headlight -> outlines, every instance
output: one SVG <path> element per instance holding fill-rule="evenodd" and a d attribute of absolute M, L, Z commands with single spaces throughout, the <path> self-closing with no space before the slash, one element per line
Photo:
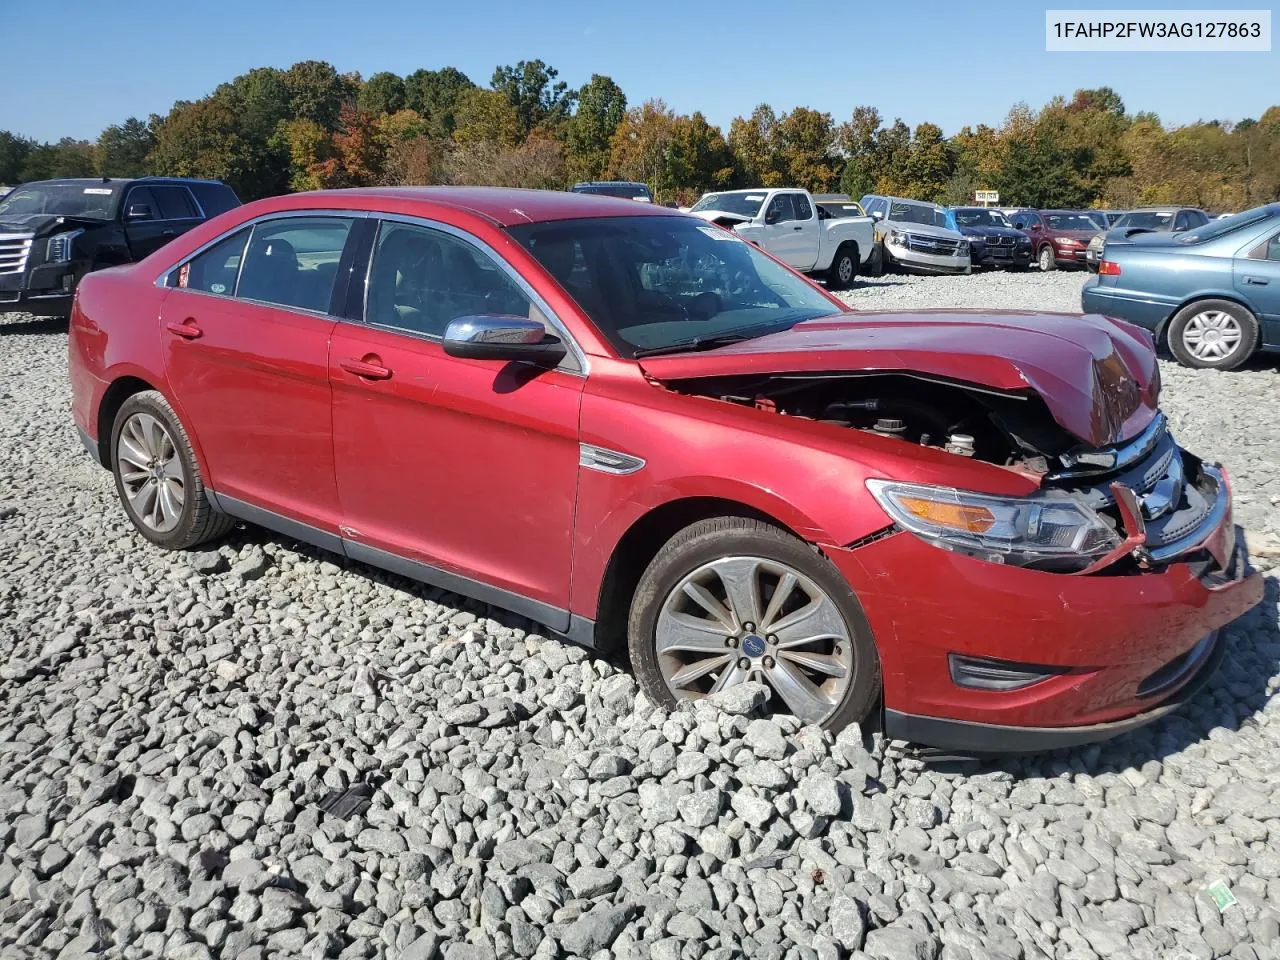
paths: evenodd
<path fill-rule="evenodd" d="M 1102 236 L 1097 236 L 1092 239 L 1088 245 L 1090 249 L 1101 250 L 1104 242 Z"/>
<path fill-rule="evenodd" d="M 1018 246 L 1029 246 L 1031 241 L 1030 236 L 1019 236 L 1016 241 Z"/>
<path fill-rule="evenodd" d="M 868 479 L 867 487 L 883 509 L 900 526 L 935 546 L 987 561 L 1046 570 L 1065 571 L 1082 569 L 1120 544 L 1120 535 L 1093 510 L 1066 494 L 1056 495 L 1041 494 L 1014 498 L 998 497 L 950 488 Z"/>
<path fill-rule="evenodd" d="M 970 241 L 966 240 L 962 240 L 957 249 L 957 255 L 966 255 L 970 253 Z"/>
<path fill-rule="evenodd" d="M 1068 247 L 1075 247 L 1081 245 L 1079 241 L 1073 238 L 1055 238 L 1054 243 L 1059 246 Z"/>
<path fill-rule="evenodd" d="M 58 263 L 67 262 L 72 259 L 72 251 L 74 240 L 83 233 L 83 229 L 77 229 L 52 236 L 47 242 L 46 255 L 46 263 Z"/>
<path fill-rule="evenodd" d="M 888 233 L 888 242 L 897 244 L 906 245 L 908 241 L 907 233 L 892 228 Z"/>

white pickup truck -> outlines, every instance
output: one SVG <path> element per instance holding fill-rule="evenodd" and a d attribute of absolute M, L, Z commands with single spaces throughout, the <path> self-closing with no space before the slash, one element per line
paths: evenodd
<path fill-rule="evenodd" d="M 862 266 L 870 261 L 875 246 L 874 223 L 871 217 L 834 218 L 821 210 L 807 190 L 765 188 L 707 193 L 688 212 L 733 231 L 744 239 L 759 246 L 799 271 L 822 277 L 831 289 L 843 289 L 849 285 Z"/>

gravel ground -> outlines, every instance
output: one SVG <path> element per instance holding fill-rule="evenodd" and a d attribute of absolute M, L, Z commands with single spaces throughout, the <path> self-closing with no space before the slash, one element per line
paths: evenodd
<path fill-rule="evenodd" d="M 1232 627 L 1225 667 L 1182 714 L 1104 746 L 1001 763 L 927 766 L 895 746 L 751 716 L 759 691 L 741 687 L 722 704 L 668 714 L 644 704 L 625 670 L 543 637 L 532 624 L 256 531 L 243 531 L 213 551 L 175 557 L 150 548 L 128 528 L 108 476 L 82 454 L 68 415 L 64 332 L 14 317 L 0 331 L 0 640 L 8 654 L 0 668 L 0 956 L 240 957 L 676 958 L 1144 958 L 1280 958 L 1280 649 L 1274 576 L 1264 604 Z M 1243 374 L 1196 374 L 1165 365 L 1166 402 L 1184 444 L 1229 462 L 1255 546 L 1276 533 L 1277 427 L 1249 414 L 1274 408 L 1276 364 L 1259 363 Z M 858 306 L 1005 306 L 1074 309 L 1080 275 L 870 281 L 848 296 Z M 371 805 L 348 820 L 320 812 L 315 804 L 331 790 L 370 783 Z M 1220 911 L 1204 888 L 1220 880 L 1235 899 Z"/>

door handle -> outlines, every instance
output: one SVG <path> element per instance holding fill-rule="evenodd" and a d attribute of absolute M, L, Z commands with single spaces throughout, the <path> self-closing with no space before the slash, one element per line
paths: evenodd
<path fill-rule="evenodd" d="M 362 359 L 353 358 L 341 361 L 339 365 L 345 371 L 365 380 L 383 380 L 391 378 L 393 372 L 381 363 L 381 359 L 374 355 L 369 355 Z"/>
<path fill-rule="evenodd" d="M 800 231 L 804 228 L 801 226 L 796 226 L 792 228 L 795 231 Z"/>
<path fill-rule="evenodd" d="M 166 324 L 166 328 L 172 333 L 187 340 L 192 340 L 200 338 L 204 333 L 196 324 L 193 318 L 188 318 L 181 322 L 170 322 Z"/>
<path fill-rule="evenodd" d="M 1243 279 L 1245 284 L 1250 285 L 1265 286 L 1270 282 L 1265 278 L 1250 276 L 1245 276 Z"/>
<path fill-rule="evenodd" d="M 171 228 L 161 231 L 161 236 L 170 237 L 176 235 L 176 230 Z"/>

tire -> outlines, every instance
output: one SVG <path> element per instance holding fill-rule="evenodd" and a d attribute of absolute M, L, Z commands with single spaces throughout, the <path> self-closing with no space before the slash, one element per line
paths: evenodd
<path fill-rule="evenodd" d="M 848 289 L 857 273 L 858 259 L 858 246 L 854 243 L 844 243 L 837 250 L 830 267 L 824 275 L 829 289 L 834 290 L 841 290 Z"/>
<path fill-rule="evenodd" d="M 145 391 L 129 396 L 117 413 L 111 432 L 110 465 L 122 505 L 133 526 L 151 543 L 169 550 L 185 550 L 227 534 L 236 521 L 214 510 L 208 497 L 187 433 L 166 399 L 158 391 Z"/>
<path fill-rule="evenodd" d="M 1178 362 L 1184 366 L 1201 369 L 1234 370 L 1252 355 L 1258 342 L 1259 328 L 1258 321 L 1249 310 L 1236 302 L 1219 299 L 1206 299 L 1189 304 L 1176 313 L 1168 327 L 1166 335 L 1170 352 Z"/>
<path fill-rule="evenodd" d="M 671 709 L 684 699 L 696 699 L 749 678 L 764 681 L 774 694 L 767 707 L 834 730 L 865 719 L 877 705 L 882 689 L 878 654 L 861 604 L 834 566 L 812 547 L 776 527 L 752 518 L 724 517 L 699 521 L 676 534 L 658 551 L 641 578 L 632 601 L 628 623 L 628 649 L 637 680 L 648 698 Z M 758 584 L 756 612 L 762 622 L 749 628 L 728 597 L 720 574 L 726 570 Z M 686 583 L 717 599 L 721 616 L 717 618 L 690 598 Z M 796 637 L 787 637 L 783 622 L 806 608 L 813 612 L 793 624 Z M 790 585 L 777 610 L 772 609 L 775 592 L 784 582 Z M 696 638 L 695 646 L 679 647 L 674 637 Z M 781 638 L 769 633 L 770 624 L 778 624 Z M 804 670 L 797 666 L 799 654 L 807 654 Z M 787 700 L 778 692 L 780 685 L 792 691 Z M 660 633 L 667 639 L 664 652 L 659 653 Z M 774 647 L 776 641 L 793 641 L 789 647 Z M 808 685 L 793 680 L 798 672 Z"/>
<path fill-rule="evenodd" d="M 868 276 L 875 278 L 881 277 L 885 271 L 885 253 L 882 244 L 876 243 L 873 248 L 872 254 L 869 260 L 867 272 Z"/>
<path fill-rule="evenodd" d="M 1057 262 L 1052 247 L 1047 244 L 1041 247 L 1037 254 L 1039 269 L 1044 272 L 1053 271 L 1057 269 Z"/>

